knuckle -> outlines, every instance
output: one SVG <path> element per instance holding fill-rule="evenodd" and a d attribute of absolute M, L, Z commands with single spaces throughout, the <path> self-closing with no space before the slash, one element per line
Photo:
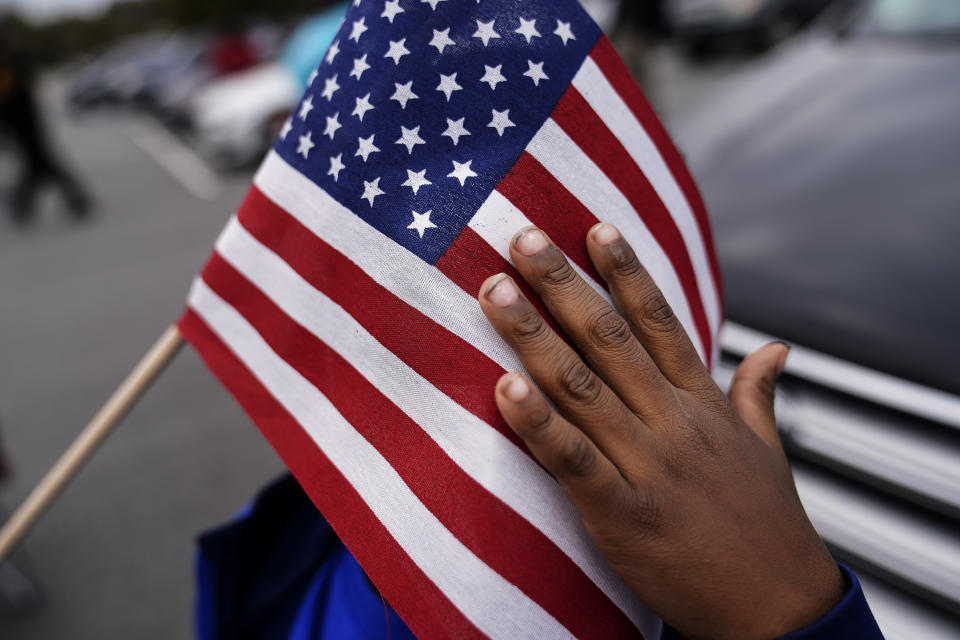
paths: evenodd
<path fill-rule="evenodd" d="M 660 339 L 667 339 L 671 341 L 679 341 L 682 334 L 679 323 L 671 307 L 664 297 L 659 292 L 655 295 L 649 296 L 638 302 L 631 316 L 633 320 L 645 334 L 654 336 Z"/>
<path fill-rule="evenodd" d="M 648 323 L 654 326 L 663 327 L 673 324 L 675 317 L 674 312 L 663 296 L 658 294 L 650 297 L 643 302 L 641 306 L 641 316 Z"/>
<path fill-rule="evenodd" d="M 645 270 L 635 253 L 631 250 L 614 252 L 613 268 L 619 276 L 631 278 L 646 274 Z"/>
<path fill-rule="evenodd" d="M 609 309 L 588 321 L 588 332 L 595 344 L 602 348 L 618 348 L 626 346 L 634 337 L 626 321 L 614 310 Z"/>
<path fill-rule="evenodd" d="M 578 276 L 575 271 L 566 259 L 557 252 L 552 252 L 556 254 L 548 265 L 545 266 L 541 272 L 541 279 L 544 285 L 555 288 L 564 287 L 574 282 Z"/>
<path fill-rule="evenodd" d="M 589 367 L 578 358 L 570 358 L 568 363 L 560 368 L 558 379 L 560 385 L 570 397 L 582 403 L 591 404 L 597 401 L 602 391 L 602 386 L 599 380 Z"/>
<path fill-rule="evenodd" d="M 553 423 L 553 414 L 551 409 L 545 405 L 538 405 L 527 415 L 526 422 L 526 430 L 530 437 L 536 438 L 542 437 L 544 433 L 548 432 Z"/>
<path fill-rule="evenodd" d="M 575 477 L 584 477 L 590 475 L 596 465 L 596 452 L 585 437 L 568 437 L 563 445 L 562 462 L 563 475 Z"/>
<path fill-rule="evenodd" d="M 511 329 L 511 333 L 517 343 L 524 344 L 531 344 L 539 341 L 545 336 L 547 327 L 539 312 L 533 308 L 529 308 L 521 313 L 515 320 Z"/>
<path fill-rule="evenodd" d="M 768 402 L 772 402 L 775 395 L 775 390 L 776 384 L 774 378 L 767 376 L 746 376 L 742 374 L 735 378 L 731 386 L 731 392 L 734 396 L 759 397 Z"/>

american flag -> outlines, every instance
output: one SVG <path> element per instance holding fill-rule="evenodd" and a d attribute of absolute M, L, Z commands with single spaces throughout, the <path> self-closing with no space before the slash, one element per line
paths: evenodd
<path fill-rule="evenodd" d="M 591 543 L 577 514 L 555 481 L 538 465 L 502 420 L 493 401 L 494 382 L 506 371 L 522 368 L 514 354 L 489 326 L 474 298 L 483 279 L 500 271 L 517 275 L 508 258 L 508 239 L 528 223 L 542 227 L 596 289 L 607 295 L 585 252 L 584 234 L 598 219 L 616 224 L 635 248 L 708 364 L 714 359 L 721 313 L 718 271 L 705 209 L 680 156 L 611 45 L 575 0 L 354 0 L 334 43 L 312 77 L 307 90 L 255 177 L 249 194 L 216 243 L 214 253 L 191 289 L 180 329 L 251 416 L 388 601 L 419 637 L 657 637 L 659 623 L 627 589 Z"/>

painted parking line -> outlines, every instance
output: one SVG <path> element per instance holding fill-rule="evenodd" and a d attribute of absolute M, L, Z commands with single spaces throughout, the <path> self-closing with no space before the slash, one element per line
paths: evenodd
<path fill-rule="evenodd" d="M 177 138 L 156 123 L 149 120 L 140 120 L 127 126 L 127 132 L 133 143 L 148 155 L 189 193 L 200 200 L 215 200 L 223 190 L 223 185 L 214 171 L 210 169 L 204 161 Z"/>

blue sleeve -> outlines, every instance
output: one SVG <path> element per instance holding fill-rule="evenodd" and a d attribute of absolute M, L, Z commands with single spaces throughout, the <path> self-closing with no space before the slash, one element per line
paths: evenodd
<path fill-rule="evenodd" d="M 339 640 L 343 638 L 354 640 L 415 640 L 413 635 L 396 613 L 380 595 L 330 526 L 291 476 L 287 475 L 262 491 L 248 508 L 244 509 L 233 521 L 200 537 L 197 558 L 196 636 L 201 640 Z"/>
<path fill-rule="evenodd" d="M 781 637 L 779 640 L 846 640 L 850 638 L 861 640 L 883 640 L 883 636 L 866 601 L 862 588 L 855 574 L 847 567 L 839 565 L 849 587 L 845 596 L 834 608 L 823 617 L 809 626 Z M 661 640 L 684 640 L 683 636 L 666 625 L 661 636 Z"/>

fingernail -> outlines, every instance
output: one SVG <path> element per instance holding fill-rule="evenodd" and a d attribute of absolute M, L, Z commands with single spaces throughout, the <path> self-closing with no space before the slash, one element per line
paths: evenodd
<path fill-rule="evenodd" d="M 536 229 L 528 229 L 518 235 L 515 240 L 515 245 L 520 253 L 528 257 L 536 255 L 547 247 L 549 243 L 545 235 L 540 231 Z"/>
<path fill-rule="evenodd" d="M 487 292 L 486 297 L 495 305 L 502 308 L 508 307 L 516 302 L 519 297 L 518 291 L 512 280 L 508 277 L 504 276 Z"/>
<path fill-rule="evenodd" d="M 787 360 L 791 350 L 791 345 L 785 342 L 777 341 L 781 344 L 786 347 L 779 359 L 777 366 L 777 376 L 780 376 L 783 372 L 785 368 Z"/>
<path fill-rule="evenodd" d="M 530 391 L 529 385 L 523 377 L 517 375 L 504 387 L 503 392 L 506 397 L 513 402 L 518 403 L 523 401 L 529 395 Z"/>
<path fill-rule="evenodd" d="M 621 235 L 617 228 L 612 225 L 606 223 L 602 223 L 593 229 L 592 236 L 595 242 L 601 246 L 607 246 L 611 245 L 620 239 Z"/>

